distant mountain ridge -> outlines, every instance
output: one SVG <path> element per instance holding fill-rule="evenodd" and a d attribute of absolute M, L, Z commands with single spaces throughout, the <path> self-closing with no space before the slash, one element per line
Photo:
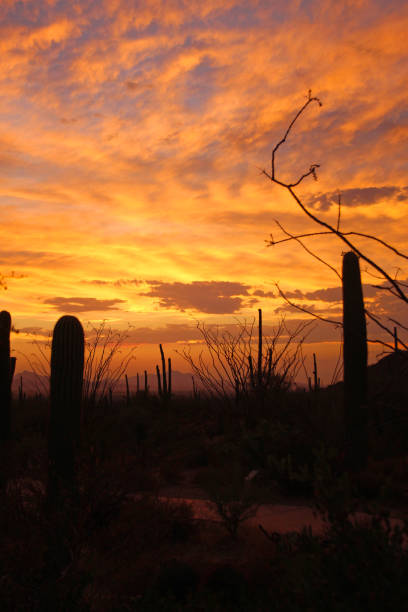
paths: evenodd
<path fill-rule="evenodd" d="M 44 394 L 48 392 L 49 384 L 48 376 L 40 375 L 28 370 L 24 370 L 15 374 L 13 381 L 12 390 L 13 394 L 17 397 L 22 378 L 23 390 L 27 397 L 40 393 Z M 172 389 L 174 393 L 181 393 L 185 394 L 192 393 L 193 389 L 192 377 L 192 373 L 185 373 L 174 370 L 172 372 Z M 126 383 L 124 375 L 117 384 L 113 392 L 113 396 L 126 395 Z M 158 387 L 156 373 L 149 372 L 148 375 L 148 384 L 150 392 L 157 393 Z M 135 394 L 137 386 L 137 375 L 128 377 L 130 392 Z M 144 390 L 144 374 L 139 375 L 139 382 L 140 390 Z M 200 388 L 199 381 L 195 380 L 197 388 Z"/>
<path fill-rule="evenodd" d="M 384 356 L 377 362 L 368 367 L 368 385 L 370 393 L 397 392 L 408 395 L 408 351 L 398 351 Z M 23 391 L 29 396 L 40 392 L 43 394 L 47 393 L 49 382 L 47 376 L 38 375 L 31 371 L 25 370 L 14 375 L 12 388 L 13 394 L 17 396 L 21 378 L 23 382 Z M 192 373 L 185 373 L 174 370 L 172 374 L 172 391 L 181 394 L 188 394 L 193 392 Z M 150 392 L 157 393 L 158 388 L 156 372 L 148 372 L 148 384 Z M 116 386 L 113 395 L 117 397 L 126 394 L 126 384 L 124 375 Z M 130 393 L 136 393 L 137 375 L 128 377 Z M 343 380 L 333 385 L 329 385 L 326 389 L 334 389 L 343 387 Z M 140 373 L 139 378 L 140 391 L 144 389 L 144 375 Z M 203 388 L 196 376 L 195 381 L 197 389 Z"/>
<path fill-rule="evenodd" d="M 375 363 L 368 366 L 367 377 L 368 391 L 370 395 L 398 393 L 408 396 L 408 351 L 401 350 L 387 354 L 380 359 Z M 327 386 L 328 389 L 338 389 L 343 387 L 343 381 L 339 381 L 336 384 Z"/>

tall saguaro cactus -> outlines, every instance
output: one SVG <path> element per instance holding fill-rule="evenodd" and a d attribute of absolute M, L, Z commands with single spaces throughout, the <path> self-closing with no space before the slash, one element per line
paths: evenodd
<path fill-rule="evenodd" d="M 12 378 L 11 373 L 10 346 L 11 317 L 9 311 L 1 311 L 0 314 L 0 440 L 9 440 L 11 433 L 11 382 Z"/>
<path fill-rule="evenodd" d="M 343 348 L 344 370 L 344 419 L 346 438 L 346 466 L 354 471 L 365 466 L 367 458 L 368 447 L 367 436 L 367 352 L 367 338 L 365 312 L 358 257 L 351 251 L 344 254 L 343 259 L 342 277 L 343 297 Z"/>
<path fill-rule="evenodd" d="M 48 496 L 50 501 L 56 499 L 62 487 L 72 490 L 76 483 L 75 466 L 75 446 L 79 442 L 80 434 L 81 406 L 84 364 L 84 333 L 82 325 L 76 317 L 67 315 L 60 318 L 54 327 L 51 352 L 51 367 L 50 390 L 51 408 L 50 413 L 48 447 L 49 463 Z"/>
<path fill-rule="evenodd" d="M 168 365 L 167 376 L 166 373 L 166 363 L 163 349 L 162 344 L 159 344 L 160 354 L 161 352 L 162 370 L 162 380 L 161 382 L 160 369 L 158 365 L 156 365 L 156 371 L 158 382 L 158 393 L 163 402 L 167 403 L 170 401 L 172 393 L 172 379 L 171 358 L 168 358 Z"/>

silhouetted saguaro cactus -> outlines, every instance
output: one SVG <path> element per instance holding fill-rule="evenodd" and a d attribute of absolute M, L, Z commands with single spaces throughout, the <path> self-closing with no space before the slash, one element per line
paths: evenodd
<path fill-rule="evenodd" d="M 367 386 L 367 337 L 365 313 L 360 271 L 358 258 L 354 252 L 350 251 L 343 256 L 342 282 L 343 292 L 343 348 L 344 370 L 344 412 L 346 440 L 346 467 L 357 470 L 363 467 L 366 463 L 368 450 L 367 435 L 367 408 L 366 404 Z"/>
<path fill-rule="evenodd" d="M 172 388 L 172 379 L 171 360 L 172 359 L 168 358 L 168 371 L 166 375 L 166 363 L 163 348 L 161 344 L 159 344 L 160 354 L 161 352 L 162 370 L 162 384 L 161 381 L 160 370 L 158 365 L 156 365 L 156 371 L 158 382 L 158 392 L 159 396 L 164 402 L 168 402 L 171 398 Z"/>
<path fill-rule="evenodd" d="M 251 354 L 248 355 L 249 375 L 249 380 L 252 390 L 256 393 L 257 401 L 261 404 L 263 404 L 267 392 L 270 387 L 273 376 L 272 348 L 267 348 L 264 356 L 263 350 L 262 309 L 258 309 L 258 350 L 256 372 L 254 361 Z"/>
<path fill-rule="evenodd" d="M 258 383 L 258 387 L 259 391 L 262 387 L 263 379 L 263 371 L 262 364 L 263 360 L 262 347 L 262 309 L 258 309 L 258 367 L 257 371 Z"/>
<path fill-rule="evenodd" d="M 161 377 L 160 370 L 158 365 L 156 365 L 156 370 L 158 385 L 158 393 L 159 397 L 162 397 L 162 392 Z"/>
<path fill-rule="evenodd" d="M 12 377 L 11 373 L 10 344 L 11 318 L 9 311 L 1 311 L 0 314 L 0 440 L 9 440 L 11 433 L 11 383 Z"/>
<path fill-rule="evenodd" d="M 21 407 L 24 403 L 26 398 L 26 395 L 24 391 L 23 390 L 23 380 L 22 375 L 20 375 L 19 392 L 18 390 L 19 400 L 19 404 Z"/>
<path fill-rule="evenodd" d="M 51 352 L 51 367 L 50 390 L 51 408 L 50 415 L 48 444 L 49 462 L 48 497 L 50 501 L 55 500 L 62 487 L 74 491 L 76 482 L 75 467 L 75 445 L 79 444 L 84 363 L 84 332 L 80 321 L 75 317 L 66 315 L 60 318 L 54 327 Z"/>
<path fill-rule="evenodd" d="M 129 406 L 131 402 L 130 390 L 128 378 L 127 374 L 125 374 L 126 390 L 126 405 Z"/>

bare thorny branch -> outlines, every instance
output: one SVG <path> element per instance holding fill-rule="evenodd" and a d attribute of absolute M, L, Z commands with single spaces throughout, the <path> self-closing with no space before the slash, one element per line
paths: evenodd
<path fill-rule="evenodd" d="M 322 103 L 319 98 L 311 95 L 311 90 L 309 90 L 307 100 L 296 114 L 290 123 L 283 137 L 274 147 L 272 151 L 270 173 L 264 169 L 262 173 L 270 180 L 287 190 L 300 208 L 312 221 L 326 229 L 322 231 L 305 233 L 294 235 L 285 230 L 279 222 L 274 221 L 287 237 L 276 241 L 270 233 L 270 239 L 265 241 L 268 247 L 294 240 L 300 244 L 310 255 L 328 267 L 341 279 L 339 272 L 332 266 L 304 245 L 300 239 L 324 235 L 335 235 L 352 251 L 376 271 L 380 274 L 380 278 L 388 282 L 390 286 L 380 285 L 379 289 L 388 291 L 394 296 L 408 304 L 408 297 L 401 287 L 407 287 L 407 284 L 391 277 L 386 271 L 373 260 L 362 252 L 350 238 L 351 236 L 362 237 L 377 242 L 399 257 L 408 260 L 408 256 L 397 249 L 384 240 L 372 235 L 360 232 L 350 231 L 345 232 L 340 229 L 341 215 L 341 195 L 338 196 L 338 209 L 336 227 L 324 221 L 310 211 L 293 190 L 297 186 L 306 178 L 311 175 L 317 181 L 317 169 L 321 166 L 315 163 L 311 165 L 308 171 L 302 174 L 298 180 L 288 183 L 276 178 L 276 155 L 280 147 L 286 142 L 289 135 L 296 122 L 308 107 L 314 102 L 322 107 Z M 342 327 L 342 322 L 327 319 L 289 300 L 276 283 L 279 294 L 289 305 L 318 319 Z M 378 318 L 366 309 L 366 315 L 387 334 L 394 336 L 393 331 L 378 320 Z M 368 342 L 381 344 L 385 347 L 393 349 L 391 345 L 381 340 L 368 338 Z M 403 329 L 407 329 L 395 320 L 390 319 Z M 408 346 L 399 339 L 400 344 L 407 350 Z"/>
<path fill-rule="evenodd" d="M 202 350 L 196 360 L 188 348 L 179 353 L 190 365 L 194 374 L 200 381 L 203 387 L 209 395 L 229 401 L 233 395 L 236 401 L 245 398 L 258 391 L 259 384 L 265 392 L 289 387 L 296 376 L 303 360 L 301 348 L 306 337 L 311 321 L 302 322 L 295 330 L 289 330 L 283 318 L 270 336 L 262 335 L 264 350 L 261 357 L 261 369 L 258 373 L 259 365 L 255 357 L 256 341 L 254 337 L 254 320 L 250 323 L 237 321 L 238 333 L 234 335 L 228 331 L 220 331 L 218 325 L 214 330 L 202 324 L 196 323 L 206 346 L 206 359 Z M 296 340 L 296 348 L 292 347 Z"/>
<path fill-rule="evenodd" d="M 84 383 L 83 396 L 89 403 L 93 404 L 100 399 L 106 396 L 109 390 L 114 389 L 126 371 L 131 360 L 134 359 L 134 348 L 129 349 L 125 356 L 119 362 L 117 359 L 121 353 L 121 349 L 128 336 L 127 332 L 115 331 L 110 327 L 106 327 L 106 322 L 104 319 L 98 327 L 92 327 L 89 333 L 86 342 L 86 355 L 84 367 Z M 116 359 L 116 366 L 112 365 Z"/>
<path fill-rule="evenodd" d="M 90 404 L 94 404 L 107 395 L 109 388 L 113 390 L 126 371 L 130 362 L 134 357 L 135 347 L 129 349 L 124 356 L 120 358 L 123 346 L 128 336 L 127 331 L 114 331 L 111 327 L 107 327 L 105 319 L 96 327 L 91 326 L 86 334 L 83 391 L 83 399 Z M 49 392 L 50 360 L 52 337 L 51 333 L 46 341 L 33 340 L 35 351 L 30 355 L 24 355 L 28 362 L 30 367 L 36 378 L 37 391 L 47 396 Z"/>

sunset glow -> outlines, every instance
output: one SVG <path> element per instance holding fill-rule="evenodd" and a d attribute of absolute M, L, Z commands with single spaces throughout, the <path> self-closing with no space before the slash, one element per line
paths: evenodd
<path fill-rule="evenodd" d="M 113 328 L 129 330 L 129 342 L 139 345 L 130 372 L 152 370 L 159 357 L 157 344 L 161 342 L 179 370 L 189 369 L 173 349 L 198 339 L 196 321 L 229 325 L 237 317 L 251 319 L 262 307 L 266 333 L 284 313 L 289 321 L 305 317 L 278 297 L 275 282 L 300 304 L 330 318 L 341 319 L 340 279 L 293 242 L 266 247 L 271 231 L 275 239 L 285 238 L 275 220 L 292 234 L 317 230 L 286 192 L 260 173 L 270 169 L 271 151 L 305 101 L 309 88 L 324 104 L 310 105 L 277 155 L 277 173 L 285 180 L 296 180 L 314 163 L 319 163 L 318 182 L 309 177 L 296 190 L 312 211 L 336 224 L 337 198 L 341 192 L 343 228 L 375 235 L 407 253 L 407 165 L 408 109 L 407 49 L 408 9 L 403 0 L 316 1 L 312 0 L 180 1 L 3 0 L 0 5 L 0 233 L 0 271 L 7 285 L 0 310 L 8 310 L 19 334 L 12 334 L 12 349 L 29 352 L 33 338 L 45 338 L 61 314 L 75 314 L 85 325 L 106 319 Z M 319 355 L 323 381 L 328 383 L 338 355 L 339 330 L 322 323 L 313 333 L 308 351 Z M 368 286 L 380 282 L 364 272 L 365 296 L 377 310 L 408 325 L 407 306 L 386 293 Z M 357 242 L 393 276 L 408 278 L 403 260 L 376 244 L 362 239 Z M 340 271 L 343 246 L 334 236 L 310 238 L 307 245 Z M 17 354 L 17 371 L 29 368 Z M 372 358 L 382 349 L 373 347 Z"/>

